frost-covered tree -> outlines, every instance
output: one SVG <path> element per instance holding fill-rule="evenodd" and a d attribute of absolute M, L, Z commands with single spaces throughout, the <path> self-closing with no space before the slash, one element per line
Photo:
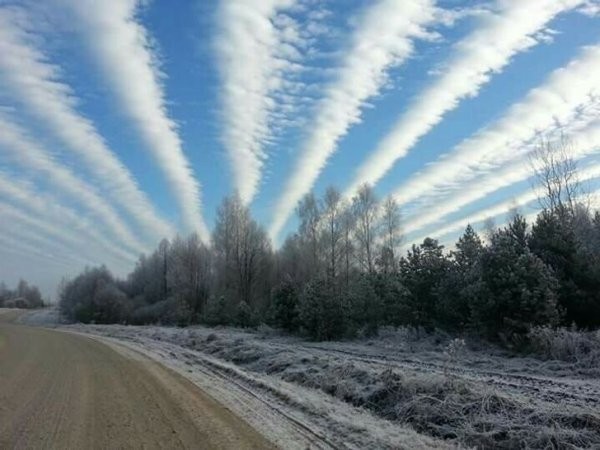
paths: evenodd
<path fill-rule="evenodd" d="M 365 271 L 371 273 L 375 271 L 376 241 L 378 230 L 378 220 L 379 204 L 372 187 L 367 184 L 363 184 L 358 190 L 352 201 L 352 208 L 354 215 L 354 236 L 356 244 L 356 254 L 360 267 Z"/>
<path fill-rule="evenodd" d="M 380 246 L 378 264 L 381 269 L 384 273 L 397 272 L 397 250 L 402 238 L 401 234 L 400 209 L 398 204 L 393 197 L 389 196 L 384 201 L 382 207 L 382 214 L 380 226 L 381 230 L 381 239 L 382 243 Z"/>
<path fill-rule="evenodd" d="M 342 251 L 343 237 L 343 215 L 345 207 L 340 194 L 335 188 L 329 187 L 326 192 L 323 201 L 321 217 L 321 232 L 322 236 L 321 241 L 322 245 L 326 250 L 327 275 L 335 279 L 339 273 L 339 264 Z"/>
<path fill-rule="evenodd" d="M 248 207 L 243 205 L 238 195 L 234 195 L 225 199 L 218 210 L 216 223 L 213 234 L 213 247 L 218 284 L 217 289 L 227 297 L 235 298 L 237 302 L 245 301 L 250 307 L 258 307 L 259 294 L 266 294 L 268 290 L 265 282 L 268 277 L 272 266 L 272 253 L 270 243 L 265 232 L 251 216 Z"/>

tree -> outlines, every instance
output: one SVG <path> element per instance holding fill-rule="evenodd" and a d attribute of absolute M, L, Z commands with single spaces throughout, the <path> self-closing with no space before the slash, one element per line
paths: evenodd
<path fill-rule="evenodd" d="M 376 335 L 383 318 L 382 303 L 372 281 L 376 279 L 377 274 L 363 274 L 351 282 L 351 287 L 348 294 L 348 313 L 350 324 L 350 330 L 351 334 L 355 334 L 359 330 L 363 331 L 365 335 L 369 336 Z"/>
<path fill-rule="evenodd" d="M 287 331 L 292 332 L 296 331 L 299 326 L 299 299 L 298 290 L 290 278 L 284 280 L 273 290 L 272 299 L 272 318 L 275 326 L 279 327 Z"/>
<path fill-rule="evenodd" d="M 354 215 L 350 208 L 346 208 L 341 215 L 340 219 L 342 230 L 341 256 L 343 267 L 343 275 L 345 290 L 348 291 L 349 287 L 352 268 L 352 261 L 354 257 L 355 247 L 352 239 L 355 225 Z"/>
<path fill-rule="evenodd" d="M 304 260 L 309 274 L 309 278 L 311 278 L 319 273 L 321 264 L 320 258 L 319 237 L 319 227 L 321 219 L 321 211 L 318 203 L 313 193 L 311 192 L 304 196 L 298 204 L 297 211 L 298 217 L 300 222 L 298 234 L 301 243 L 301 247 L 305 252 Z"/>
<path fill-rule="evenodd" d="M 559 317 L 556 294 L 557 281 L 549 267 L 530 251 L 522 235 L 525 222 L 521 217 L 516 217 L 509 226 L 495 233 L 489 247 L 484 250 L 480 259 L 480 281 L 472 306 L 475 325 L 489 338 L 500 339 L 508 344 L 518 342 L 535 325 L 554 325 L 558 323 Z"/>
<path fill-rule="evenodd" d="M 543 195 L 537 197 L 543 209 L 563 214 L 572 215 L 577 203 L 581 201 L 584 193 L 584 188 L 578 176 L 576 160 L 572 157 L 573 151 L 572 145 L 566 138 L 562 137 L 559 141 L 552 142 L 544 139 L 531 154 L 530 161 L 537 182 L 542 188 Z"/>
<path fill-rule="evenodd" d="M 251 217 L 249 209 L 243 205 L 238 195 L 236 194 L 225 199 L 219 208 L 215 228 L 213 234 L 213 249 L 215 256 L 219 284 L 218 289 L 227 296 L 235 298 L 240 302 L 245 301 L 249 306 L 253 307 L 258 298 L 257 290 L 268 292 L 264 283 L 265 279 L 271 267 L 271 247 L 265 231 Z"/>
<path fill-rule="evenodd" d="M 211 274 L 211 255 L 209 250 L 196 233 L 192 233 L 185 241 L 178 236 L 173 242 L 168 260 L 169 269 L 168 274 L 168 282 L 171 287 L 171 297 L 192 315 L 199 316 L 204 313 L 205 306 L 210 294 Z"/>
<path fill-rule="evenodd" d="M 68 319 L 86 323 L 112 323 L 126 320 L 128 314 L 127 305 L 127 297 L 117 286 L 114 278 L 105 266 L 95 268 L 88 268 L 81 274 L 69 282 L 65 283 L 60 294 L 60 310 L 62 315 Z"/>
<path fill-rule="evenodd" d="M 538 216 L 533 226 L 529 242 L 532 252 L 551 268 L 559 283 L 557 292 L 559 305 L 564 313 L 563 322 L 566 326 L 574 323 L 583 327 L 591 327 L 600 325 L 600 297 L 598 293 L 600 288 L 600 266 L 597 254 L 593 248 L 593 224 L 591 219 L 587 214 L 578 218 L 579 232 L 586 228 L 584 235 L 578 234 L 577 228 L 573 226 L 574 220 L 565 221 L 563 213 L 557 211 L 543 210 Z"/>
<path fill-rule="evenodd" d="M 341 245 L 343 237 L 343 214 L 344 206 L 341 198 L 341 194 L 335 188 L 331 187 L 326 191 L 323 203 L 321 219 L 323 223 L 322 232 L 322 240 L 323 244 L 328 250 L 327 264 L 328 264 L 327 274 L 332 278 L 336 278 L 338 274 L 338 262 L 340 258 L 341 249 Z"/>
<path fill-rule="evenodd" d="M 478 283 L 480 259 L 484 249 L 482 241 L 471 225 L 468 225 L 456 245 L 456 249 L 449 254 L 451 258 L 446 275 L 441 281 L 438 293 L 437 314 L 439 325 L 444 328 L 456 331 L 464 330 L 470 324 L 471 316 L 471 302 L 473 298 L 473 288 Z"/>
<path fill-rule="evenodd" d="M 396 250 L 401 241 L 400 224 L 400 209 L 398 204 L 392 196 L 387 197 L 382 206 L 382 213 L 381 226 L 383 233 L 383 243 L 381 246 L 379 259 L 378 263 L 384 273 L 396 272 L 397 268 Z"/>
<path fill-rule="evenodd" d="M 413 325 L 420 325 L 430 329 L 434 326 L 439 284 L 445 278 L 449 263 L 443 252 L 443 247 L 436 239 L 427 238 L 418 246 L 413 245 L 412 249 L 408 251 L 406 258 L 401 261 L 401 273 L 405 285 L 411 293 L 409 322 Z"/>
<path fill-rule="evenodd" d="M 299 311 L 299 317 L 301 326 L 310 338 L 317 340 L 330 340 L 339 338 L 345 334 L 345 316 L 341 299 L 330 280 L 324 279 L 316 279 L 309 282 L 305 287 L 300 298 Z"/>
<path fill-rule="evenodd" d="M 375 248 L 375 240 L 377 236 L 377 217 L 379 210 L 378 202 L 372 187 L 367 184 L 363 184 L 359 189 L 355 197 L 353 198 L 352 207 L 355 219 L 355 225 L 354 234 L 357 244 L 357 255 L 359 263 L 362 269 L 370 273 L 374 272 Z"/>

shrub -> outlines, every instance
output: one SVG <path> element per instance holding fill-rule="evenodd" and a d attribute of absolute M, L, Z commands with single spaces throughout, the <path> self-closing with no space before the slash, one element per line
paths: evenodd
<path fill-rule="evenodd" d="M 544 358 L 564 361 L 574 363 L 579 367 L 590 368 L 596 368 L 600 367 L 600 331 L 589 332 L 563 328 L 554 329 L 546 326 L 532 328 L 527 335 L 528 341 L 528 349 L 533 353 Z"/>

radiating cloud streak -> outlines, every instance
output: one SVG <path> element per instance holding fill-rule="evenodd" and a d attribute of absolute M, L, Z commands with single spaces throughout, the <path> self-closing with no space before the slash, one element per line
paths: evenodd
<path fill-rule="evenodd" d="M 498 190 L 528 179 L 532 176 L 532 169 L 529 160 L 529 153 L 539 144 L 539 140 L 535 137 L 528 141 L 519 143 L 513 143 L 513 147 L 504 151 L 511 153 L 517 157 L 514 161 L 496 169 L 488 176 L 482 176 L 477 180 L 471 180 L 465 185 L 459 185 L 453 188 L 451 193 L 444 195 L 440 193 L 432 192 L 430 197 L 425 197 L 418 208 L 406 220 L 405 233 L 410 233 L 439 222 L 447 215 L 458 211 L 465 206 L 483 198 Z M 570 124 L 549 130 L 544 133 L 544 138 L 558 141 L 563 134 L 573 141 L 570 155 L 576 160 L 600 151 L 600 101 L 576 119 L 574 124 Z M 588 120 L 586 124 L 578 124 L 582 121 Z"/>
<path fill-rule="evenodd" d="M 41 223 L 46 223 L 61 231 L 63 238 L 78 245 L 78 251 L 92 253 L 96 259 L 104 260 L 109 259 L 112 263 L 111 267 L 122 268 L 129 268 L 135 261 L 138 255 L 134 253 L 129 252 L 101 233 L 97 224 L 80 211 L 76 211 L 61 205 L 57 198 L 33 188 L 29 183 L 23 183 L 4 172 L 0 172 L 0 196 Z"/>
<path fill-rule="evenodd" d="M 543 189 L 529 189 L 521 194 L 475 212 L 435 230 L 434 235 L 425 234 L 410 241 L 416 243 L 421 242 L 427 237 L 432 237 L 437 239 L 441 239 L 453 233 L 458 233 L 465 229 L 469 224 L 473 225 L 484 222 L 488 219 L 493 219 L 509 213 L 515 208 L 518 210 L 529 205 L 535 210 L 535 215 L 541 210 L 539 203 L 534 203 L 539 198 L 545 195 Z M 579 174 L 579 181 L 584 182 L 600 177 L 600 164 L 594 164 L 582 170 Z"/>
<path fill-rule="evenodd" d="M 23 241 L 22 236 L 18 234 L 13 234 L 10 230 L 6 233 L 0 234 L 0 253 L 9 252 L 19 256 L 21 258 L 24 256 L 32 258 L 32 262 L 39 263 L 41 258 L 42 261 L 48 260 L 53 264 L 59 264 L 59 265 L 72 268 L 76 266 L 72 261 L 68 261 L 44 250 L 39 248 L 39 246 L 29 243 Z"/>
<path fill-rule="evenodd" d="M 0 6 L 0 79 L 11 94 L 32 113 L 36 116 L 62 141 L 66 148 L 75 153 L 86 164 L 87 168 L 108 192 L 112 200 L 131 215 L 142 228 L 151 236 L 153 241 L 173 234 L 173 228 L 158 216 L 149 200 L 138 187 L 131 174 L 108 147 L 91 122 L 76 111 L 77 99 L 68 85 L 61 81 L 61 71 L 57 66 L 48 62 L 47 58 L 36 45 L 36 38 L 29 31 L 32 26 L 29 18 L 19 9 Z"/>
<path fill-rule="evenodd" d="M 513 56 L 534 46 L 540 40 L 535 36 L 540 34 L 554 17 L 581 4 L 582 0 L 522 0 L 516 1 L 498 0 L 495 5 L 495 10 L 482 15 L 480 24 L 475 30 L 454 45 L 452 55 L 440 70 L 441 74 L 409 105 L 392 130 L 377 146 L 375 150 L 359 168 L 345 195 L 350 197 L 359 185 L 366 183 L 375 184 L 389 171 L 397 160 L 405 156 L 418 141 L 443 119 L 444 115 L 458 106 L 463 99 L 477 95 L 482 86 L 486 84 L 494 74 L 503 70 Z"/>
<path fill-rule="evenodd" d="M 142 2 L 138 0 L 55 0 L 70 7 L 75 13 L 79 29 L 83 34 L 94 59 L 115 95 L 123 112 L 134 122 L 142 138 L 168 182 L 169 187 L 177 201 L 184 226 L 187 231 L 197 231 L 203 240 L 208 241 L 209 233 L 201 212 L 200 186 L 186 157 L 176 124 L 168 115 L 164 90 L 160 80 L 164 75 L 160 70 L 146 29 L 136 18 L 137 9 Z"/>
<path fill-rule="evenodd" d="M 600 93 L 597 81 L 600 77 L 600 45 L 586 47 L 566 66 L 553 72 L 542 85 L 530 91 L 523 100 L 514 105 L 497 121 L 461 143 L 451 152 L 438 160 L 400 186 L 394 194 L 398 202 L 402 205 L 426 195 L 434 197 L 442 196 L 450 190 L 466 187 L 466 183 L 478 176 L 494 177 L 493 170 L 501 165 L 525 156 L 528 149 L 526 144 L 540 134 L 577 120 L 582 108 L 597 103 Z M 580 143 L 584 149 L 588 144 Z"/>
<path fill-rule="evenodd" d="M 295 0 L 221 0 L 217 17 L 217 35 L 215 46 L 218 67 L 222 81 L 221 94 L 223 125 L 223 142 L 232 168 L 234 186 L 243 202 L 247 204 L 254 198 L 260 184 L 264 161 L 267 157 L 264 147 L 272 134 L 273 117 L 277 108 L 276 102 L 278 93 L 285 87 L 287 76 L 297 68 L 300 57 L 294 44 L 297 39 L 289 20 L 275 20 L 295 4 Z"/>
<path fill-rule="evenodd" d="M 94 189 L 75 175 L 71 170 L 58 163 L 16 123 L 12 123 L 0 113 L 0 151 L 5 153 L 8 158 L 25 169 L 34 171 L 45 177 L 44 179 L 78 202 L 81 206 L 93 212 L 97 220 L 104 223 L 108 229 L 121 241 L 123 245 L 139 254 L 148 249 L 131 231 L 125 222 L 123 222 L 112 206 Z"/>
<path fill-rule="evenodd" d="M 403 63 L 413 52 L 414 40 L 430 37 L 426 27 L 435 19 L 435 10 L 433 2 L 425 0 L 408 0 L 400 2 L 393 0 L 380 0 L 368 9 L 361 18 L 352 37 L 352 43 L 343 61 L 335 82 L 328 88 L 318 106 L 315 119 L 307 140 L 303 145 L 297 162 L 293 169 L 292 174 L 276 204 L 270 235 L 275 240 L 302 196 L 310 190 L 331 156 L 335 152 L 339 141 L 351 127 L 362 120 L 362 111 L 367 101 L 379 93 L 387 79 L 388 70 Z"/>

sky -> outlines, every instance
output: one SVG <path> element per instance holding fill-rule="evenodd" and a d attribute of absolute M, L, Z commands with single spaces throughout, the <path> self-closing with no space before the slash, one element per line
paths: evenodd
<path fill-rule="evenodd" d="M 187 0 L 171 1 L 149 0 L 0 0 L 0 279 L 13 286 L 21 277 L 39 285 L 46 296 L 54 297 L 58 281 L 92 265 L 105 264 L 119 277 L 131 270 L 140 254 L 151 252 L 162 238 L 195 232 L 208 243 L 217 208 L 223 197 L 237 192 L 277 246 L 296 228 L 295 207 L 311 189 L 317 196 L 333 185 L 350 200 L 360 185 L 370 183 L 379 197 L 393 196 L 401 206 L 404 246 L 431 236 L 450 246 L 468 223 L 481 230 L 491 220 L 499 226 L 515 208 L 532 218 L 538 205 L 532 184 L 529 153 L 543 140 L 567 139 L 590 193 L 600 188 L 600 0 Z"/>

